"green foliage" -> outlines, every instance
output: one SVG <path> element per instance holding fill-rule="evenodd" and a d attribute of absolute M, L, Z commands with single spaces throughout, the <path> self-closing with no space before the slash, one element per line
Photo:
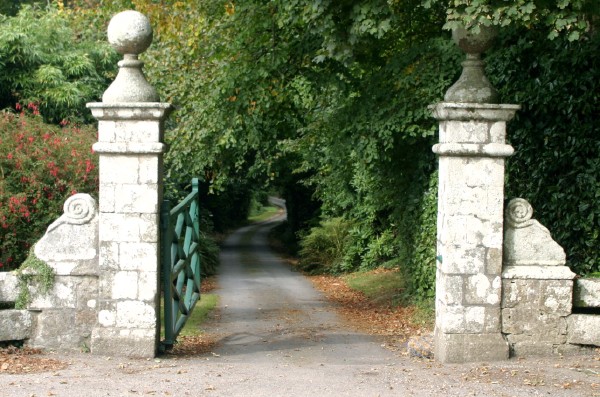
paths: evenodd
<path fill-rule="evenodd" d="M 429 177 L 414 181 L 415 186 L 406 197 L 405 205 L 399 208 L 400 219 L 398 240 L 400 248 L 399 261 L 403 264 L 401 268 L 407 280 L 407 287 L 416 302 L 430 300 L 435 296 L 436 246 L 437 218 L 437 189 L 438 175 L 435 171 Z"/>
<path fill-rule="evenodd" d="M 402 273 L 396 269 L 391 271 L 361 272 L 355 272 L 343 277 L 343 278 L 352 289 L 362 292 L 369 300 L 379 304 L 390 304 L 395 306 L 406 302 L 407 298 L 405 287 L 404 277 Z"/>
<path fill-rule="evenodd" d="M 300 266 L 302 270 L 315 273 L 327 272 L 332 273 L 338 272 L 341 270 L 348 270 L 344 264 L 343 260 L 350 238 L 350 232 L 351 224 L 340 217 L 322 221 L 319 226 L 311 228 L 307 235 L 300 242 L 301 247 L 300 251 L 301 259 Z"/>
<path fill-rule="evenodd" d="M 17 114 L 8 111 L 0 112 L 0 270 L 4 271 L 16 268 L 25 259 L 28 249 L 44 234 L 46 227 L 61 214 L 64 201 L 71 195 L 78 192 L 97 193 L 97 158 L 90 149 L 96 138 L 96 132 L 94 128 L 67 124 L 62 127 L 45 124 L 39 114 L 36 105 L 30 104 L 29 110 L 21 109 L 21 113 Z"/>
<path fill-rule="evenodd" d="M 175 2 L 139 0 L 119 0 L 99 9 L 86 10 L 86 17 L 101 21 L 122 6 L 132 6 L 149 16 L 155 28 L 155 41 L 144 57 L 147 75 L 165 100 L 173 103 L 177 109 L 165 137 L 171 148 L 165 163 L 172 194 L 192 176 L 203 175 L 203 205 L 212 211 L 216 230 L 224 230 L 235 224 L 223 219 L 245 218 L 253 192 L 268 183 L 278 188 L 289 207 L 286 236 L 315 227 L 303 235 L 304 264 L 311 270 L 320 259 L 328 271 L 367 269 L 383 266 L 401 268 L 411 295 L 426 302 L 433 295 L 435 271 L 436 160 L 430 150 L 437 127 L 426 106 L 441 100 L 446 89 L 458 78 L 462 57 L 443 31 L 443 26 L 490 24 L 504 27 L 500 45 L 488 55 L 488 74 L 507 102 L 525 105 L 507 132 L 518 153 L 509 161 L 509 195 L 520 195 L 531 200 L 539 218 L 568 250 L 571 264 L 581 273 L 598 267 L 594 249 L 598 240 L 597 148 L 592 118 L 597 112 L 597 66 L 592 55 L 597 52 L 593 1 L 579 0 L 555 2 L 522 0 L 511 2 L 484 0 L 455 1 L 423 0 L 396 1 L 374 0 L 347 1 L 291 0 L 229 2 L 192 0 Z M 337 228 L 346 230 L 343 244 L 335 246 L 325 224 L 314 227 L 318 219 L 337 220 Z M 163 13 L 168 2 L 170 13 Z"/>
<path fill-rule="evenodd" d="M 279 207 L 269 206 L 265 207 L 262 207 L 261 211 L 259 212 L 254 213 L 256 214 L 250 216 L 248 220 L 251 222 L 262 222 L 267 220 L 278 214 L 280 210 Z"/>
<path fill-rule="evenodd" d="M 511 26 L 544 29 L 547 37 L 553 39 L 560 35 L 571 41 L 579 40 L 589 35 L 597 23 L 600 12 L 600 4 L 595 0 L 569 0 L 551 1 L 529 0 L 504 1 L 486 0 L 455 0 L 449 4 L 447 11 L 447 21 L 445 28 L 450 29 L 459 26 L 473 27 L 476 31 L 480 25 L 488 26 L 495 25 L 503 27 Z M 428 7 L 432 5 L 448 3 L 441 0 L 423 0 L 423 4 Z"/>
<path fill-rule="evenodd" d="M 39 0 L 3 0 L 0 4 L 0 14 L 11 16 L 15 15 L 23 5 L 28 4 L 32 4 L 41 1 Z"/>
<path fill-rule="evenodd" d="M 523 197 L 531 203 L 535 212 L 534 217 L 549 229 L 556 241 L 566 249 L 568 265 L 576 272 L 583 275 L 600 269 L 600 258 L 597 247 L 600 241 L 600 145 L 598 138 L 599 91 L 600 71 L 597 55 L 600 51 L 600 35 L 596 34 L 590 40 L 574 42 L 563 36 L 552 41 L 545 40 L 541 32 L 521 30 L 504 32 L 495 51 L 488 56 L 489 77 L 499 89 L 504 102 L 521 104 L 522 108 L 508 126 L 507 136 L 517 152 L 507 162 L 507 198 Z"/>
<path fill-rule="evenodd" d="M 0 15 L 0 109 L 12 106 L 16 103 L 35 103 L 46 120 L 55 123 L 65 119 L 88 121 L 92 118 L 85 109 L 85 103 L 97 100 L 115 75 L 117 56 L 105 40 L 98 42 L 86 38 L 85 31 L 79 32 L 74 29 L 74 21 L 69 12 L 53 7 L 42 9 L 25 5 L 16 16 L 9 17 Z"/>
<path fill-rule="evenodd" d="M 36 288 L 36 292 L 43 295 L 53 288 L 54 284 L 55 274 L 54 270 L 43 261 L 37 258 L 32 247 L 27 258 L 16 272 L 18 283 L 18 287 L 19 292 L 15 302 L 15 309 L 25 309 L 31 301 L 30 287 Z"/>
<path fill-rule="evenodd" d="M 218 245 L 215 240 L 211 235 L 212 229 L 205 228 L 201 228 L 199 244 L 200 248 L 200 264 L 202 277 L 216 275 L 219 263 L 219 256 L 220 250 Z"/>

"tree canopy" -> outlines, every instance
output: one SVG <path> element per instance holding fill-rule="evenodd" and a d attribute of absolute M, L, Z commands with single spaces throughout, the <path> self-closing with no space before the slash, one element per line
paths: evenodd
<path fill-rule="evenodd" d="M 438 127 L 426 106 L 442 100 L 444 92 L 459 77 L 463 55 L 451 44 L 449 29 L 461 24 L 475 30 L 482 25 L 497 25 L 499 32 L 497 44 L 486 56 L 488 76 L 501 93 L 503 103 L 520 103 L 523 108 L 508 128 L 508 137 L 518 153 L 508 162 L 508 195 L 530 199 L 537 216 L 566 248 L 571 267 L 582 274 L 600 269 L 595 251 L 600 233 L 599 147 L 594 115 L 598 113 L 598 6 L 595 0 L 521 0 L 509 2 L 498 0 L 335 0 L 273 0 L 269 1 L 163 0 L 81 0 L 70 3 L 69 17 L 92 40 L 100 40 L 111 14 L 132 7 L 149 16 L 155 30 L 155 42 L 142 57 L 146 64 L 145 73 L 164 99 L 176 107 L 165 137 L 171 148 L 166 160 L 166 173 L 172 192 L 196 175 L 204 179 L 206 190 L 214 192 L 222 207 L 245 202 L 250 191 L 268 187 L 279 190 L 288 201 L 290 231 L 305 239 L 319 235 L 319 228 L 343 228 L 344 243 L 328 271 L 341 271 L 396 265 L 405 270 L 416 296 L 432 296 L 435 264 L 436 160 L 430 149 Z"/>

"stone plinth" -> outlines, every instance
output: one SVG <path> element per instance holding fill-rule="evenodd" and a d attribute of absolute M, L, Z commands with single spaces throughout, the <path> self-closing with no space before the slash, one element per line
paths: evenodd
<path fill-rule="evenodd" d="M 170 110 L 170 104 L 141 102 L 137 103 L 102 103 L 88 104 L 94 117 L 99 120 L 99 140 L 93 147 L 100 157 L 100 191 L 99 216 L 100 278 L 98 308 L 98 326 L 93 330 L 91 348 L 95 354 L 139 357 L 153 357 L 157 352 L 159 337 L 159 229 L 159 212 L 162 199 L 162 174 L 163 154 L 167 148 L 162 142 L 163 122 Z"/>
<path fill-rule="evenodd" d="M 97 324 L 96 306 L 98 295 L 98 214 L 96 201 L 90 195 L 80 193 L 72 196 L 65 201 L 63 215 L 50 225 L 45 234 L 36 244 L 34 250 L 35 256 L 52 268 L 55 274 L 54 282 L 51 289 L 44 293 L 40 291 L 39 285 L 33 283 L 28 286 L 31 300 L 27 308 L 32 312 L 34 326 L 27 342 L 30 346 L 56 350 L 79 350 L 89 346 L 92 328 Z"/>
<path fill-rule="evenodd" d="M 552 355 L 565 352 L 567 337 L 567 318 L 571 314 L 572 306 L 573 279 L 575 275 L 565 266 L 508 266 L 503 273 L 502 320 L 502 330 L 505 335 L 511 350 L 511 355 L 519 357 Z"/>
<path fill-rule="evenodd" d="M 552 239 L 550 231 L 532 217 L 534 208 L 523 198 L 515 198 L 510 201 L 506 210 L 504 237 L 504 258 L 502 306 L 502 330 L 510 346 L 511 354 L 515 356 L 540 356 L 566 352 L 572 348 L 567 345 L 567 317 L 571 314 L 573 301 L 573 280 L 575 275 L 566 265 L 566 256 L 561 246 Z"/>
<path fill-rule="evenodd" d="M 589 346 L 600 346 L 600 316 L 588 314 L 573 314 L 568 317 L 568 337 L 567 339 L 568 343 Z"/>
<path fill-rule="evenodd" d="M 600 279 L 597 278 L 591 279 L 580 278 L 582 279 L 577 279 L 574 288 L 574 299 L 573 306 L 579 308 L 600 308 Z"/>
<path fill-rule="evenodd" d="M 502 284 L 501 280 L 503 247 L 504 159 L 513 153 L 513 148 L 505 143 L 506 122 L 512 118 L 519 106 L 469 103 L 441 103 L 432 107 L 434 116 L 440 121 L 439 133 L 441 141 L 432 148 L 439 157 L 436 295 L 435 358 L 443 362 L 460 362 L 508 359 L 508 346 L 501 333 L 500 308 Z"/>

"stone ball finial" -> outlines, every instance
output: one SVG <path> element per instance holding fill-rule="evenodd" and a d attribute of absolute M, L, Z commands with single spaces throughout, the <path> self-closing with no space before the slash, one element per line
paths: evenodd
<path fill-rule="evenodd" d="M 102 98 L 104 103 L 158 102 L 159 97 L 156 91 L 147 81 L 142 70 L 143 62 L 138 59 L 138 55 L 144 52 L 152 42 L 153 34 L 150 22 L 147 17 L 136 11 L 128 10 L 115 15 L 110 21 L 107 32 L 109 41 L 115 50 L 123 55 L 123 59 L 119 63 L 119 71 L 115 80 L 104 93 Z"/>
<path fill-rule="evenodd" d="M 153 31 L 149 19 L 144 15 L 136 11 L 128 10 L 116 14 L 111 20 L 108 26 L 107 33 L 109 42 L 118 53 L 123 54 L 141 54 L 151 45 L 153 38 Z"/>

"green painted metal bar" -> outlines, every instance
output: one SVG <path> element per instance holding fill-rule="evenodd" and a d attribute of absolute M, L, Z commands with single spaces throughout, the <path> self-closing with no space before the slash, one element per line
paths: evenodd
<path fill-rule="evenodd" d="M 172 249 L 171 242 L 173 239 L 173 231 L 170 225 L 170 202 L 166 200 L 162 203 L 161 210 L 161 241 L 162 263 L 162 272 L 164 304 L 164 316 L 163 320 L 164 324 L 165 335 L 164 339 L 161 343 L 164 345 L 171 346 L 175 343 L 175 338 L 172 325 L 175 317 L 172 302 L 173 298 L 171 286 L 171 265 Z"/>
<path fill-rule="evenodd" d="M 164 203 L 161 212 L 161 225 L 162 273 L 164 300 L 164 315 L 165 337 L 161 344 L 167 350 L 172 347 L 200 297 L 200 287 L 201 283 L 200 270 L 201 263 L 199 249 L 200 232 L 199 227 L 199 183 L 195 177 L 192 181 L 192 192 L 180 203 L 170 210 L 170 203 Z"/>

